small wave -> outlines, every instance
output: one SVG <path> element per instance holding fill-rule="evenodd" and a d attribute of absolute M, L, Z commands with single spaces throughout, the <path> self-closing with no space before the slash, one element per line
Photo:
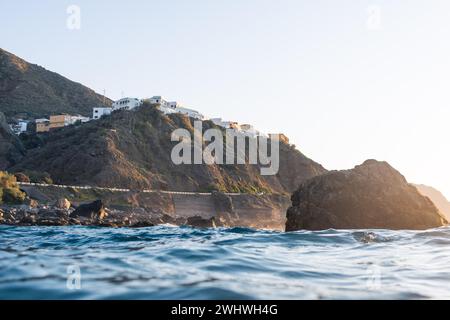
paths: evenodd
<path fill-rule="evenodd" d="M 199 229 L 164 225 L 141 229 L 120 229 L 79 226 L 69 227 L 26 227 L 0 226 L 0 298 L 26 299 L 30 298 L 49 299 L 293 299 L 311 298 L 336 299 L 430 298 L 435 299 L 450 297 L 450 288 L 441 284 L 448 279 L 448 266 L 450 262 L 450 228 L 442 228 L 424 231 L 354 230 L 333 230 L 284 232 L 246 228 Z M 70 265 L 78 267 L 81 273 L 82 289 L 78 291 L 67 290 L 67 269 Z"/>

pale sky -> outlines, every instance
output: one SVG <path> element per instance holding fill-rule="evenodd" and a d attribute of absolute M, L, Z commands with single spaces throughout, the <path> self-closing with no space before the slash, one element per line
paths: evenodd
<path fill-rule="evenodd" d="M 328 169 L 348 169 L 370 158 L 388 161 L 412 182 L 427 184 L 437 188 L 450 198 L 450 153 L 447 140 L 450 135 L 450 0 L 398 0 L 394 1 L 336 0 L 285 1 L 245 0 L 210 1 L 206 0 L 152 1 L 49 1 L 0 0 L 0 47 L 21 57 L 90 87 L 100 93 L 105 89 L 108 96 L 116 100 L 122 96 L 143 97 L 162 95 L 197 109 L 206 115 L 253 124 L 263 132 L 284 132 L 302 152 Z M 70 30 L 67 26 L 67 6 L 75 4 L 81 9 L 81 30 Z"/>

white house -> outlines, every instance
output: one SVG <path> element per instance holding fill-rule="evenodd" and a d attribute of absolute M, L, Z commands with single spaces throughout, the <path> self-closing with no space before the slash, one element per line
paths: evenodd
<path fill-rule="evenodd" d="M 10 127 L 15 134 L 19 135 L 22 133 L 27 131 L 28 123 L 28 121 L 22 120 L 19 119 L 17 123 L 11 124 Z"/>
<path fill-rule="evenodd" d="M 135 108 L 140 106 L 142 103 L 143 102 L 139 99 L 135 98 L 131 98 L 127 97 L 128 98 L 123 98 L 114 102 L 113 101 L 112 108 L 113 111 L 121 109 L 131 110 Z"/>
<path fill-rule="evenodd" d="M 205 118 L 202 114 L 195 110 L 187 108 L 181 107 L 176 107 L 175 111 L 178 113 L 180 113 L 199 120 L 204 120 Z"/>
<path fill-rule="evenodd" d="M 248 124 L 243 124 L 241 125 L 240 126 L 240 131 L 244 134 L 250 136 L 255 137 L 260 135 L 260 132 L 253 127 L 252 125 Z"/>
<path fill-rule="evenodd" d="M 169 104 L 165 98 L 161 96 L 154 96 L 149 99 L 149 103 L 159 105 L 165 107 L 169 107 Z"/>
<path fill-rule="evenodd" d="M 158 106 L 159 110 L 161 111 L 165 114 L 178 113 L 183 114 L 196 119 L 203 120 L 205 118 L 202 114 L 195 110 L 183 107 L 182 108 L 182 104 L 176 101 L 167 101 L 164 97 L 160 96 L 153 96 L 152 98 L 148 99 L 151 104 L 159 105 Z"/>
<path fill-rule="evenodd" d="M 229 129 L 231 128 L 239 130 L 239 125 L 237 122 L 231 121 L 223 121 L 222 118 L 211 118 L 210 120 L 215 124 L 224 128 Z"/>
<path fill-rule="evenodd" d="M 110 115 L 113 110 L 112 108 L 102 107 L 98 107 L 100 108 L 94 108 L 93 111 L 93 117 L 91 117 L 95 120 L 99 119 L 104 116 Z"/>
<path fill-rule="evenodd" d="M 85 117 L 80 115 L 77 115 L 73 116 L 69 116 L 69 125 L 74 124 L 79 121 L 82 123 L 86 123 L 90 121 L 90 119 L 89 117 Z"/>

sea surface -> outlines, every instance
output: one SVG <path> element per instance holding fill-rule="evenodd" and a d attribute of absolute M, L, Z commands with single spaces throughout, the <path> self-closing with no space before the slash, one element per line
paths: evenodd
<path fill-rule="evenodd" d="M 138 229 L 118 229 L 94 227 L 24 227 L 0 226 L 0 299 L 425 299 L 450 298 L 450 227 L 424 231 L 350 230 L 331 230 L 316 232 L 301 231 L 288 233 L 240 228 L 196 229 L 188 227 L 161 226 Z"/>

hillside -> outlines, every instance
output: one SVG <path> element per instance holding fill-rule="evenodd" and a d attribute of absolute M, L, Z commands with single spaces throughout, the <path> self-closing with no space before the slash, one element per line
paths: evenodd
<path fill-rule="evenodd" d="M 25 150 L 20 141 L 18 137 L 14 135 L 7 123 L 4 114 L 0 111 L 0 170 L 3 170 L 21 160 L 25 153 Z"/>
<path fill-rule="evenodd" d="M 55 182 L 63 184 L 108 186 L 132 188 L 147 188 L 189 191 L 205 191 L 216 190 L 232 192 L 265 192 L 290 193 L 295 190 L 302 181 L 325 172 L 323 167 L 306 157 L 292 146 L 280 143 L 280 170 L 276 176 L 261 176 L 257 165 L 174 165 L 170 157 L 172 148 L 176 143 L 171 141 L 171 134 L 175 128 L 184 128 L 193 131 L 193 119 L 177 114 L 167 116 L 149 105 L 144 105 L 134 112 L 124 111 L 114 112 L 111 116 L 76 127 L 68 127 L 42 136 L 44 143 L 41 147 L 28 150 L 26 157 L 9 171 L 22 171 L 31 170 L 49 173 Z M 215 125 L 210 121 L 203 122 L 204 130 Z"/>
<path fill-rule="evenodd" d="M 37 118 L 59 113 L 80 114 L 86 116 L 91 116 L 93 107 L 103 106 L 103 97 L 92 90 L 78 83 L 72 81 L 56 73 L 47 70 L 37 65 L 28 62 L 0 48 L 0 111 L 9 117 Z M 105 99 L 106 105 L 111 103 L 110 99 Z"/>
<path fill-rule="evenodd" d="M 433 201 L 436 206 L 442 213 L 446 215 L 447 219 L 450 220 L 450 203 L 441 192 L 432 187 L 424 185 L 415 185 L 419 192 L 423 195 L 429 198 Z"/>

